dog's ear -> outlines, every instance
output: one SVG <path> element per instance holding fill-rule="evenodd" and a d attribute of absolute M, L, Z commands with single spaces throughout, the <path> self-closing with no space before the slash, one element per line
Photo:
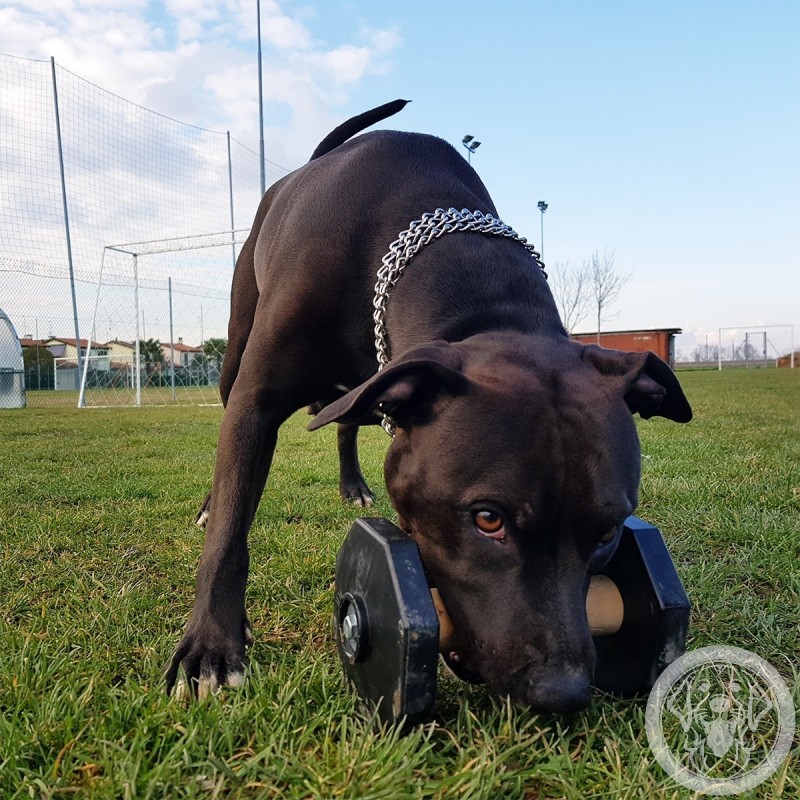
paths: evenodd
<path fill-rule="evenodd" d="M 323 408 L 308 426 L 308 430 L 315 430 L 332 422 L 366 425 L 379 423 L 382 415 L 388 416 L 400 428 L 419 422 L 429 411 L 434 400 L 443 394 L 460 394 L 467 390 L 468 380 L 461 371 L 461 359 L 456 349 L 445 341 L 436 341 L 410 349 L 390 362 L 384 369 L 359 386 Z"/>
<path fill-rule="evenodd" d="M 692 410 L 676 376 L 667 364 L 652 352 L 629 353 L 604 348 L 594 345 L 586 345 L 583 351 L 583 359 L 591 364 L 602 374 L 622 381 L 625 401 L 632 413 L 639 413 L 642 418 L 647 419 L 653 416 L 661 416 L 677 422 L 689 422 L 692 418 Z"/>

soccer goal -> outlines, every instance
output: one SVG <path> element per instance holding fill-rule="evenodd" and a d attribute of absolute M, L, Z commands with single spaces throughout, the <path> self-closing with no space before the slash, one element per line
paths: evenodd
<path fill-rule="evenodd" d="M 82 373 L 72 388 L 79 388 L 79 406 L 94 406 L 194 404 L 219 404 L 218 383 L 227 341 L 230 288 L 235 259 L 250 230 L 234 230 L 176 238 L 110 245 L 104 247 L 98 279 L 87 357 L 82 361 Z M 64 382 L 69 364 L 61 368 Z"/>
<path fill-rule="evenodd" d="M 721 370 L 725 367 L 792 367 L 799 366 L 795 350 L 794 325 L 759 325 L 719 328 L 718 336 L 717 355 L 718 369 Z"/>

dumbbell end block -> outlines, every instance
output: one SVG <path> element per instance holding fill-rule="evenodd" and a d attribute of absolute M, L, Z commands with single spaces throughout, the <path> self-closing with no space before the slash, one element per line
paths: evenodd
<path fill-rule="evenodd" d="M 354 523 L 337 555 L 334 606 L 334 632 L 343 669 L 368 714 L 375 713 L 381 722 L 392 724 L 404 721 L 406 728 L 426 720 L 431 714 L 435 704 L 438 655 L 439 623 L 417 546 L 408 536 L 389 521 L 381 518 L 360 518 Z"/>
<path fill-rule="evenodd" d="M 683 654 L 687 635 L 691 606 L 659 529 L 632 515 L 626 520 L 618 549 L 603 572 L 618 588 L 625 611 L 624 623 L 615 634 L 595 638 L 597 659 L 593 685 L 604 691 L 628 697 L 649 690 L 666 667 Z"/>

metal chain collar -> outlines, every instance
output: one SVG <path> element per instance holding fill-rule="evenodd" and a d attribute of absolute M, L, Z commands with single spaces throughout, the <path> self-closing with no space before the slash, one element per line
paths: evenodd
<path fill-rule="evenodd" d="M 374 309 L 373 317 L 374 323 L 375 344 L 379 371 L 389 363 L 389 348 L 385 321 L 386 305 L 391 290 L 396 284 L 411 258 L 423 247 L 446 233 L 468 231 L 505 237 L 519 242 L 529 251 L 535 263 L 547 277 L 542 259 L 533 246 L 506 224 L 490 215 L 477 211 L 438 208 L 435 212 L 425 212 L 420 219 L 412 222 L 389 247 L 389 252 L 382 258 L 382 266 L 378 269 L 373 303 Z M 394 435 L 394 424 L 384 415 L 383 427 L 390 435 Z"/>

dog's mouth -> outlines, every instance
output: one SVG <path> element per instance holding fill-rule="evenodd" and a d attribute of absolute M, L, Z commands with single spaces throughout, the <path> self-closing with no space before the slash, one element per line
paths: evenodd
<path fill-rule="evenodd" d="M 465 682 L 472 684 L 483 684 L 484 681 L 478 673 L 468 667 L 463 663 L 461 655 L 456 650 L 450 650 L 441 653 L 442 659 L 449 671 L 456 677 Z"/>
<path fill-rule="evenodd" d="M 462 642 L 455 628 L 437 588 L 430 585 L 432 599 L 439 619 L 440 627 L 440 653 L 445 664 L 452 674 L 463 681 L 473 684 L 480 684 L 484 682 L 479 673 L 468 667 L 465 663 L 463 652 Z"/>

